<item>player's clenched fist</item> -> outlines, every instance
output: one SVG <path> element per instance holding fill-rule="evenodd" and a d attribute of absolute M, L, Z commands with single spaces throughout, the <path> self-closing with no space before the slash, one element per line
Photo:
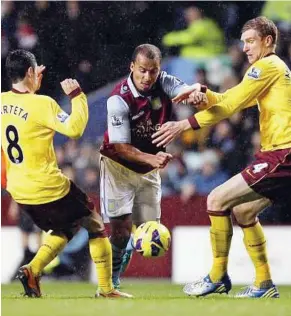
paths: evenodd
<path fill-rule="evenodd" d="M 161 158 L 161 164 L 160 168 L 164 168 L 173 157 L 171 154 L 160 151 L 161 152 L 159 152 L 155 155 L 160 157 L 158 158 Z"/>
<path fill-rule="evenodd" d="M 207 108 L 208 104 L 208 100 L 206 94 L 201 92 L 195 91 L 191 93 L 187 101 L 188 104 L 193 105 L 198 110 L 202 110 L 206 108 Z"/>
<path fill-rule="evenodd" d="M 81 87 L 80 86 L 78 82 L 76 81 L 78 80 L 73 79 L 69 78 L 71 79 L 66 79 L 63 81 L 61 83 L 62 88 L 65 94 L 68 95 L 76 89 Z"/>

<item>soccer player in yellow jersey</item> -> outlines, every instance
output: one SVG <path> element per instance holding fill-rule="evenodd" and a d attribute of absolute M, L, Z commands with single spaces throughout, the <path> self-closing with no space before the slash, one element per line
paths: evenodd
<path fill-rule="evenodd" d="M 64 112 L 54 100 L 47 96 L 34 94 L 40 86 L 44 66 L 38 66 L 34 55 L 27 51 L 21 50 L 16 50 L 9 53 L 6 62 L 6 71 L 12 82 L 12 90 L 1 94 L 1 125 L 2 147 L 5 158 L 7 170 L 7 190 L 22 209 L 29 214 L 37 226 L 46 231 L 50 232 L 34 258 L 29 264 L 20 268 L 18 276 L 23 285 L 25 294 L 30 297 L 40 297 L 39 276 L 44 268 L 66 245 L 80 227 L 86 228 L 89 235 L 89 245 L 91 257 L 95 263 L 98 277 L 98 288 L 96 296 L 111 297 L 130 297 L 130 295 L 113 289 L 112 280 L 112 252 L 109 240 L 105 233 L 104 225 L 99 214 L 95 210 L 94 205 L 87 196 L 71 181 L 58 168 L 53 145 L 53 138 L 56 131 L 72 138 L 79 138 L 83 133 L 88 120 L 88 107 L 87 100 L 77 81 L 72 79 L 67 79 L 60 83 L 64 91 L 71 99 L 72 111 L 70 115 Z"/>
<path fill-rule="evenodd" d="M 291 186 L 291 73 L 287 66 L 275 53 L 277 34 L 277 29 L 273 22 L 264 17 L 258 17 L 247 22 L 243 27 L 241 39 L 244 43 L 244 50 L 251 65 L 247 71 L 241 83 L 222 94 L 217 93 L 207 90 L 206 95 L 201 92 L 201 85 L 195 84 L 188 91 L 177 96 L 174 101 L 186 100 L 191 103 L 206 108 L 187 120 L 165 123 L 153 137 L 157 146 L 165 146 L 183 131 L 191 128 L 197 129 L 212 125 L 223 119 L 230 117 L 233 113 L 257 104 L 260 114 L 261 151 L 255 156 L 255 161 L 244 170 L 230 179 L 210 193 L 207 200 L 207 207 L 211 222 L 210 232 L 213 255 L 213 265 L 209 275 L 199 281 L 187 284 L 184 288 L 184 292 L 189 295 L 202 296 L 212 293 L 227 293 L 231 288 L 231 283 L 227 273 L 227 265 L 233 230 L 230 214 L 232 213 L 243 230 L 245 246 L 255 268 L 256 275 L 254 284 L 237 294 L 237 297 L 252 297 L 256 298 L 267 297 L 278 298 L 279 293 L 272 280 L 266 250 L 266 240 L 257 216 L 264 208 L 273 202 L 290 200 Z"/>

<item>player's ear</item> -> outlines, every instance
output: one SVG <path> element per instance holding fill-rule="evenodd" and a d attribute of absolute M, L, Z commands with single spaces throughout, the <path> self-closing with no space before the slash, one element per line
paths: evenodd
<path fill-rule="evenodd" d="M 265 41 L 266 46 L 269 47 L 273 46 L 273 39 L 271 35 L 267 35 L 269 36 L 266 36 Z"/>
<path fill-rule="evenodd" d="M 34 76 L 34 72 L 36 70 L 32 67 L 29 67 L 27 73 L 29 77 L 33 77 Z"/>
<path fill-rule="evenodd" d="M 131 73 L 134 69 L 134 62 L 131 62 L 130 67 L 130 68 Z"/>

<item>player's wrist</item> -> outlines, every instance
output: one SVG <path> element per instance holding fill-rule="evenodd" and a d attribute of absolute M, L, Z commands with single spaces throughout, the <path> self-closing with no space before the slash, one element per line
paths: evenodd
<path fill-rule="evenodd" d="M 78 96 L 83 92 L 81 88 L 79 87 L 75 89 L 67 95 L 70 97 L 68 98 L 72 99 Z"/>
<path fill-rule="evenodd" d="M 181 132 L 185 131 L 191 128 L 191 126 L 188 120 L 189 119 L 184 119 L 186 120 L 179 121 L 180 129 Z"/>
<path fill-rule="evenodd" d="M 196 115 L 189 117 L 187 120 L 193 130 L 197 130 L 201 128 L 195 116 Z"/>
<path fill-rule="evenodd" d="M 152 166 L 152 162 L 155 157 L 155 155 L 149 154 L 145 154 L 144 159 L 143 159 L 145 164 Z"/>

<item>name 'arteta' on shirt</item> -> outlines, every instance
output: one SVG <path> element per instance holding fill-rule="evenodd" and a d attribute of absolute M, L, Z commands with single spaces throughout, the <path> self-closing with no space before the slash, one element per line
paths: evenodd
<path fill-rule="evenodd" d="M 28 113 L 24 111 L 21 107 L 13 105 L 2 105 L 1 110 L 1 115 L 6 114 L 10 114 L 18 116 L 26 121 L 28 116 Z"/>

